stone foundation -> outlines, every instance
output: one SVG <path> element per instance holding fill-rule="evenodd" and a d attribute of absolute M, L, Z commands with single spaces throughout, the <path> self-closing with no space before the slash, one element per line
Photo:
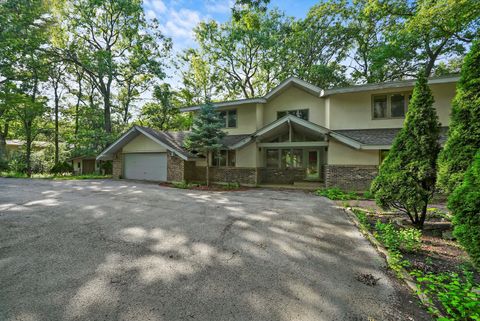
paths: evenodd
<path fill-rule="evenodd" d="M 173 156 L 168 153 L 167 154 L 167 181 L 182 182 L 185 178 L 185 161 L 177 156 Z"/>
<path fill-rule="evenodd" d="M 296 181 L 301 181 L 305 180 L 306 174 L 306 169 L 302 168 L 289 168 L 285 169 L 269 168 L 258 168 L 258 183 L 260 184 L 264 183 L 269 184 L 292 184 Z"/>
<path fill-rule="evenodd" d="M 122 178 L 123 174 L 123 158 L 122 153 L 116 153 L 114 156 L 112 163 L 112 176 L 114 179 L 118 179 Z"/>
<path fill-rule="evenodd" d="M 324 165 L 325 185 L 327 187 L 338 187 L 345 190 L 362 191 L 370 190 L 370 185 L 372 181 L 378 173 L 378 166 L 372 165 Z"/>
<path fill-rule="evenodd" d="M 251 185 L 256 185 L 257 177 L 257 173 L 256 168 L 252 168 L 226 167 L 225 168 L 219 167 L 212 167 L 208 170 L 210 170 L 210 180 L 213 182 L 218 182 L 235 183 Z"/>

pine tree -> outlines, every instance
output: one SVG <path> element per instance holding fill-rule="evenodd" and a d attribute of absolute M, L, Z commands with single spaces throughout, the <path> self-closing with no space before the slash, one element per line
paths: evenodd
<path fill-rule="evenodd" d="M 464 173 L 474 158 L 476 151 L 480 149 L 480 40 L 476 40 L 472 45 L 470 51 L 465 58 L 462 68 L 460 80 L 457 85 L 457 91 L 456 96 L 453 102 L 451 121 L 448 134 L 448 139 L 444 149 L 440 154 L 439 163 L 439 186 L 447 192 L 452 192 L 462 181 Z"/>
<path fill-rule="evenodd" d="M 206 171 L 206 181 L 208 187 L 209 185 L 209 162 L 211 154 L 221 148 L 221 141 L 225 134 L 222 130 L 224 124 L 222 120 L 215 111 L 213 105 L 209 102 L 202 106 L 199 113 L 195 118 L 192 130 L 185 142 L 185 147 L 191 150 L 204 154 L 207 160 Z"/>
<path fill-rule="evenodd" d="M 453 224 L 454 222 L 454 234 L 469 254 L 476 266 L 480 269 L 480 149 L 476 155 L 471 165 L 465 173 L 463 181 L 454 191 L 450 196 L 448 202 L 448 206 L 454 215 Z"/>
<path fill-rule="evenodd" d="M 394 141 L 391 150 L 379 169 L 379 174 L 372 183 L 372 191 L 375 195 L 376 203 L 384 209 L 395 209 L 406 214 L 417 228 L 423 228 L 427 210 L 427 206 L 434 194 L 436 179 L 436 164 L 440 146 L 438 142 L 440 125 L 433 104 L 434 100 L 426 79 L 423 73 L 419 73 L 404 125 Z"/>

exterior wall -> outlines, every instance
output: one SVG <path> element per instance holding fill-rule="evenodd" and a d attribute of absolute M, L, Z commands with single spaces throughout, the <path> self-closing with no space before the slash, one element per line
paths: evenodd
<path fill-rule="evenodd" d="M 329 128 L 332 129 L 356 129 L 379 128 L 399 128 L 403 126 L 404 118 L 390 119 L 372 119 L 372 95 L 376 94 L 402 92 L 413 92 L 413 87 L 395 88 L 394 89 L 332 95 L 328 99 Z M 448 126 L 449 122 L 449 116 L 451 112 L 451 102 L 455 95 L 455 83 L 449 83 L 447 84 L 435 84 L 430 86 L 435 100 L 434 104 L 442 126 Z"/>
<path fill-rule="evenodd" d="M 259 153 L 255 143 L 252 143 L 247 145 L 240 149 L 236 150 L 236 167 L 252 167 L 254 168 L 259 166 L 258 160 L 259 156 L 258 155 Z"/>
<path fill-rule="evenodd" d="M 378 150 L 360 150 L 352 148 L 344 144 L 333 139 L 330 139 L 328 148 L 327 157 L 327 164 L 332 165 L 378 165 L 380 158 Z"/>
<path fill-rule="evenodd" d="M 256 168 L 241 168 L 235 167 L 231 168 L 227 167 L 211 167 L 209 172 L 210 176 L 210 180 L 214 182 L 239 183 L 240 184 L 255 185 L 257 180 L 257 172 Z"/>
<path fill-rule="evenodd" d="M 338 187 L 342 189 L 349 190 L 364 191 L 369 190 L 372 181 L 378 173 L 378 166 L 370 165 L 325 165 L 324 172 L 325 170 L 325 187 Z"/>
<path fill-rule="evenodd" d="M 169 181 L 180 182 L 184 180 L 185 166 L 185 161 L 177 156 L 171 156 L 170 153 L 167 153 L 167 181 Z"/>
<path fill-rule="evenodd" d="M 279 184 L 292 184 L 296 181 L 301 181 L 305 179 L 306 175 L 306 169 L 287 169 L 265 168 L 258 168 L 258 183 L 260 184 L 264 183 Z"/>
<path fill-rule="evenodd" d="M 123 156 L 121 152 L 115 154 L 112 163 L 112 176 L 114 179 L 118 179 L 122 178 L 123 174 Z"/>
<path fill-rule="evenodd" d="M 142 134 L 140 134 L 123 147 L 122 152 L 125 153 L 132 153 L 153 152 L 166 152 L 166 149 L 155 142 L 149 138 Z"/>
<path fill-rule="evenodd" d="M 280 111 L 302 109 L 309 109 L 309 121 L 325 127 L 325 99 L 311 94 L 301 89 L 292 86 L 273 98 L 264 105 L 263 122 L 265 126 L 277 119 L 277 112 Z"/>
<path fill-rule="evenodd" d="M 237 128 L 225 128 L 224 131 L 229 135 L 244 134 L 248 134 L 252 133 L 256 131 L 256 104 L 247 104 L 245 105 L 240 105 L 236 107 L 231 107 L 219 108 L 218 111 L 237 109 Z"/>

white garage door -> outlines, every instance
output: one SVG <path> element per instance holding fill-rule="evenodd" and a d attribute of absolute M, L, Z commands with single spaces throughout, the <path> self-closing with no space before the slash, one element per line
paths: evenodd
<path fill-rule="evenodd" d="M 146 180 L 155 181 L 167 181 L 167 160 L 166 153 L 144 153 L 142 154 L 125 154 L 124 161 L 124 170 L 125 178 L 130 179 Z"/>

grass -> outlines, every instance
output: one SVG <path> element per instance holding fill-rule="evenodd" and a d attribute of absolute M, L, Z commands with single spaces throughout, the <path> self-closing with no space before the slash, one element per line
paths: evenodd
<path fill-rule="evenodd" d="M 71 180 L 94 179 L 100 179 L 111 178 L 111 175 L 88 174 L 84 175 L 62 174 L 39 173 L 35 173 L 30 178 L 37 179 L 41 179 L 64 180 Z M 0 177 L 9 178 L 28 178 L 27 173 L 13 172 L 0 172 Z"/>

